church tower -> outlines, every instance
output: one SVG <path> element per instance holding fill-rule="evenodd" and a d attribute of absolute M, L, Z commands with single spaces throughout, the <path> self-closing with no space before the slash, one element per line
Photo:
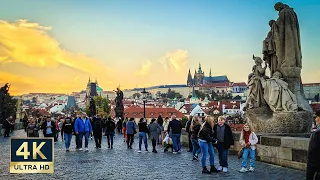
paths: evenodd
<path fill-rule="evenodd" d="M 187 86 L 192 86 L 193 85 L 193 81 L 192 76 L 190 71 L 190 67 L 189 69 L 187 81 Z"/>
<path fill-rule="evenodd" d="M 199 64 L 198 71 L 197 73 L 195 69 L 194 81 L 196 86 L 198 85 L 202 85 L 203 83 L 204 76 L 204 72 L 202 70 L 200 62 Z"/>

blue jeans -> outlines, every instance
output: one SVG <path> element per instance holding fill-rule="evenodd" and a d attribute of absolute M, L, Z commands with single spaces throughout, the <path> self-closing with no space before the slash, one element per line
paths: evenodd
<path fill-rule="evenodd" d="M 107 132 L 107 136 L 108 146 L 110 146 L 110 140 L 111 142 L 111 146 L 113 146 L 113 141 L 115 133 L 113 132 Z"/>
<path fill-rule="evenodd" d="M 243 151 L 242 160 L 243 158 L 242 163 L 242 167 L 245 167 L 246 169 L 248 162 L 248 156 L 250 153 L 250 165 L 251 167 L 255 167 L 255 158 L 256 150 L 252 150 L 251 148 L 244 148 Z"/>
<path fill-rule="evenodd" d="M 201 149 L 199 145 L 199 143 L 197 139 L 191 139 L 192 145 L 193 147 L 193 151 L 192 152 L 194 156 L 197 155 L 199 155 L 201 151 Z"/>
<path fill-rule="evenodd" d="M 82 148 L 82 141 L 84 135 L 85 137 L 85 148 L 89 147 L 88 146 L 89 132 L 79 132 L 79 148 Z"/>
<path fill-rule="evenodd" d="M 180 144 L 180 140 L 181 134 L 172 134 L 172 138 L 173 146 L 174 151 L 177 152 L 181 149 Z"/>
<path fill-rule="evenodd" d="M 141 152 L 142 140 L 144 141 L 145 149 L 146 151 L 148 149 L 147 138 L 147 136 L 145 132 L 139 132 L 139 149 Z"/>
<path fill-rule="evenodd" d="M 202 155 L 201 161 L 202 167 L 206 167 L 206 159 L 209 152 L 210 158 L 210 165 L 214 165 L 214 151 L 212 143 L 204 142 L 199 140 L 199 144 L 201 149 Z"/>
<path fill-rule="evenodd" d="M 216 146 L 218 152 L 219 162 L 220 166 L 224 167 L 228 167 L 228 149 L 226 149 L 224 148 L 224 144 L 222 143 L 218 143 Z"/>
<path fill-rule="evenodd" d="M 72 134 L 64 133 L 65 143 L 65 147 L 68 148 L 70 147 L 70 143 L 72 138 Z"/>

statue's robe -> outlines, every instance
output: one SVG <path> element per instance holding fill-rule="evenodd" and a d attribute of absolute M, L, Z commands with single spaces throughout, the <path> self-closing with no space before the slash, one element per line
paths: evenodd
<path fill-rule="evenodd" d="M 269 78 L 271 79 L 263 80 L 263 78 L 261 82 L 264 90 L 264 98 L 267 103 L 272 111 L 275 112 L 280 111 L 289 112 L 293 112 L 298 110 L 298 106 L 296 97 L 288 88 L 288 84 L 284 81 L 280 79 L 276 78 Z"/>
<path fill-rule="evenodd" d="M 278 67 L 277 67 L 278 65 L 276 53 L 276 49 L 273 34 L 274 34 L 273 31 L 274 30 L 272 27 L 271 29 L 268 33 L 267 36 L 263 42 L 263 47 L 262 52 L 265 56 L 265 60 L 269 65 L 270 72 L 270 76 L 272 76 L 274 72 L 276 72 Z"/>
<path fill-rule="evenodd" d="M 299 24 L 297 16 L 293 9 L 288 6 L 279 12 L 279 16 L 274 24 L 273 28 L 273 32 L 276 49 L 276 54 L 278 62 L 278 69 L 281 70 L 281 67 L 302 67 L 301 59 L 302 59 Z"/>

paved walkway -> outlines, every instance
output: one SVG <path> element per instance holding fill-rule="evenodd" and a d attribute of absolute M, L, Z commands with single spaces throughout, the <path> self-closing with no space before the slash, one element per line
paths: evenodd
<path fill-rule="evenodd" d="M 147 152 L 137 153 L 138 141 L 136 138 L 133 146 L 134 150 L 127 150 L 126 146 L 121 135 L 116 135 L 115 140 L 114 149 L 107 149 L 106 144 L 107 139 L 103 136 L 102 149 L 95 149 L 94 140 L 90 140 L 88 152 L 74 150 L 74 137 L 72 140 L 72 149 L 69 153 L 65 151 L 64 144 L 61 140 L 55 144 L 55 170 L 54 174 L 9 174 L 10 140 L 0 137 L 0 149 L 1 153 L 0 170 L 0 179 L 46 179 L 75 179 L 80 180 L 85 179 L 89 180 L 94 179 L 135 179 L 165 179 L 167 180 L 172 179 L 224 179 L 273 179 L 286 179 L 290 180 L 299 179 L 304 179 L 305 172 L 281 167 L 259 162 L 256 163 L 257 167 L 255 172 L 251 173 L 239 173 L 241 161 L 235 156 L 229 156 L 229 172 L 207 175 L 201 173 L 201 169 L 200 162 L 191 162 L 191 155 L 184 148 L 182 154 L 163 153 L 163 150 L 159 145 L 157 154 Z M 25 132 L 21 130 L 14 132 L 13 137 L 26 137 Z M 217 156 L 215 156 L 217 161 Z"/>

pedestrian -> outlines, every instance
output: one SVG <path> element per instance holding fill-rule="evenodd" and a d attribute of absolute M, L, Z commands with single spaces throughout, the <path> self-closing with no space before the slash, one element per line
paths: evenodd
<path fill-rule="evenodd" d="M 64 141 L 64 133 L 62 129 L 63 124 L 64 120 L 65 119 L 61 118 L 58 123 L 60 131 L 62 141 Z"/>
<path fill-rule="evenodd" d="M 193 117 L 190 127 L 191 135 L 191 140 L 193 148 L 192 154 L 193 152 L 193 157 L 192 161 L 193 160 L 199 161 L 198 155 L 200 154 L 201 150 L 200 145 L 199 147 L 198 137 L 199 131 L 201 127 L 201 119 L 198 117 Z"/>
<path fill-rule="evenodd" d="M 124 140 L 125 143 L 127 139 L 126 125 L 129 120 L 128 119 L 127 117 L 123 122 L 122 127 L 122 129 Z"/>
<path fill-rule="evenodd" d="M 56 131 L 56 127 L 55 123 L 51 118 L 50 116 L 47 116 L 46 119 L 45 123 L 44 121 L 41 128 L 43 131 L 44 137 L 53 137 L 54 139 Z"/>
<path fill-rule="evenodd" d="M 136 124 L 134 122 L 134 118 L 129 118 L 131 119 L 127 122 L 126 127 L 127 143 L 127 147 L 128 149 L 132 149 L 132 145 L 134 136 L 135 133 L 136 135 Z"/>
<path fill-rule="evenodd" d="M 243 129 L 240 136 L 239 142 L 242 147 L 242 167 L 240 170 L 240 172 L 246 172 L 248 171 L 253 172 L 255 167 L 256 148 L 256 144 L 258 143 L 258 139 L 256 135 L 252 130 L 250 126 L 246 123 L 243 127 Z M 248 159 L 248 155 L 250 158 L 250 167 L 251 168 L 247 169 Z"/>
<path fill-rule="evenodd" d="M 228 149 L 232 146 L 234 145 L 234 140 L 232 131 L 230 127 L 230 126 L 225 123 L 226 119 L 225 120 L 224 116 L 219 116 L 218 119 L 218 125 L 217 123 L 214 127 L 214 139 L 216 139 L 218 140 L 217 144 L 214 145 L 216 146 L 218 153 L 220 167 L 219 165 L 218 170 L 220 171 L 224 171 L 222 172 L 227 173 L 228 171 Z"/>
<path fill-rule="evenodd" d="M 70 145 L 72 137 L 73 129 L 73 124 L 70 117 L 66 117 L 64 122 L 63 123 L 62 128 L 62 132 L 64 132 L 65 143 L 66 151 L 69 151 L 70 149 Z"/>
<path fill-rule="evenodd" d="M 78 134 L 79 134 L 79 150 L 82 150 L 82 143 L 83 135 L 85 138 L 85 150 L 88 151 L 88 148 L 89 134 L 93 133 L 92 132 L 92 127 L 90 121 L 85 112 L 82 112 L 81 117 L 82 118 L 77 118 L 74 125 L 75 133 Z"/>
<path fill-rule="evenodd" d="M 3 128 L 5 129 L 4 136 L 5 137 L 10 137 L 10 131 L 12 126 L 11 119 L 14 117 L 11 116 L 5 120 L 3 124 Z"/>
<path fill-rule="evenodd" d="M 97 117 L 93 117 L 92 124 L 93 135 L 95 140 L 96 148 L 101 148 L 101 144 L 102 134 L 104 126 L 105 126 L 101 117 L 98 113 L 96 116 Z"/>
<path fill-rule="evenodd" d="M 211 174 L 211 172 L 215 172 L 215 173 L 219 172 L 214 165 L 214 153 L 213 144 L 217 143 L 217 141 L 214 137 L 213 129 L 214 125 L 214 118 L 210 116 L 208 116 L 204 119 L 204 123 L 201 126 L 200 130 L 199 131 L 198 139 L 202 154 L 201 161 L 202 169 L 202 173 L 209 174 Z M 210 156 L 209 160 L 210 162 L 210 172 L 206 167 L 206 160 L 208 153 Z"/>
<path fill-rule="evenodd" d="M 173 143 L 173 147 L 174 151 L 173 153 L 175 154 L 181 151 L 181 141 L 180 143 L 181 133 L 182 125 L 181 121 L 177 120 L 175 115 L 172 115 L 171 120 L 169 123 L 168 127 L 168 131 L 169 135 L 171 132 L 171 135 Z"/>
<path fill-rule="evenodd" d="M 185 126 L 186 131 L 188 134 L 188 145 L 189 149 L 188 152 L 193 152 L 193 146 L 191 141 L 191 137 L 192 131 L 191 133 L 190 128 L 192 120 L 192 116 L 191 115 L 186 123 L 186 128 Z"/>
<path fill-rule="evenodd" d="M 74 126 L 75 127 L 74 125 L 76 121 L 76 119 L 81 117 L 82 116 L 78 114 L 76 117 L 77 118 L 72 119 L 73 129 L 73 133 L 75 136 L 76 149 L 78 150 L 79 148 L 79 134 L 77 134 L 76 135 L 75 130 Z"/>
<path fill-rule="evenodd" d="M 150 136 L 149 136 L 152 142 L 153 149 L 152 151 L 153 153 L 157 153 L 156 146 L 157 143 L 156 142 L 159 137 L 160 133 L 162 129 L 160 125 L 156 122 L 155 123 L 156 119 L 153 118 L 148 126 Z"/>
<path fill-rule="evenodd" d="M 108 119 L 106 123 L 106 131 L 107 135 L 108 147 L 109 148 L 113 149 L 113 141 L 115 133 L 116 125 L 114 121 L 111 117 L 108 117 Z"/>
<path fill-rule="evenodd" d="M 310 139 L 308 152 L 307 163 L 307 172 L 306 179 L 309 180 L 320 180 L 320 111 L 317 111 L 316 114 L 315 122 L 317 129 L 317 130 L 312 133 Z"/>
<path fill-rule="evenodd" d="M 159 115 L 156 122 L 157 122 L 157 123 L 161 128 L 159 132 L 157 133 L 159 134 L 157 140 L 157 144 L 162 144 L 163 136 L 162 134 L 164 130 L 163 125 L 164 122 L 162 117 L 163 116 Z"/>
<path fill-rule="evenodd" d="M 54 133 L 54 142 L 57 142 L 58 140 L 60 129 L 58 122 L 58 120 L 52 117 L 52 122 L 53 120 L 55 127 L 56 125 L 56 129 Z"/>
<path fill-rule="evenodd" d="M 117 123 L 117 130 L 119 134 L 122 134 L 123 122 L 121 118 L 118 118 Z"/>
<path fill-rule="evenodd" d="M 39 128 L 37 123 L 35 119 L 33 117 L 27 127 L 27 137 L 39 137 Z"/>
<path fill-rule="evenodd" d="M 145 147 L 145 151 L 148 151 L 148 146 L 147 135 L 149 132 L 145 118 L 141 118 L 138 124 L 139 131 L 138 135 L 139 139 L 139 148 L 138 153 L 141 153 L 142 140 L 144 143 Z"/>

